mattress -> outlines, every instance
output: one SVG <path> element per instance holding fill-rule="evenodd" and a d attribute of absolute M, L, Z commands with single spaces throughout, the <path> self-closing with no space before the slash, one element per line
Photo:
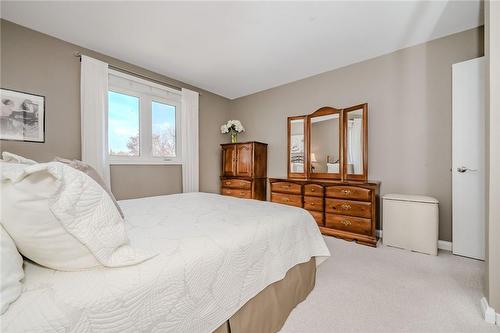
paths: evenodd
<path fill-rule="evenodd" d="M 124 212 L 131 245 L 159 253 L 156 257 L 138 265 L 120 268 L 106 268 L 77 272 L 62 272 L 44 268 L 30 262 L 25 263 L 25 277 L 23 293 L 0 319 L 3 332 L 212 332 L 233 315 L 249 300 L 270 284 L 283 278 L 291 267 L 316 257 L 317 265 L 330 255 L 313 217 L 303 209 L 267 202 L 240 199 L 205 193 L 188 193 L 121 201 L 119 203 Z"/>

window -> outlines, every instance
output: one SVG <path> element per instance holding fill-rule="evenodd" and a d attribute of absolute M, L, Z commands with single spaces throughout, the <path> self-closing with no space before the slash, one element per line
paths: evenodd
<path fill-rule="evenodd" d="M 118 156 L 139 156 L 140 149 L 139 142 L 139 98 L 111 91 L 108 91 L 108 141 L 109 155 Z"/>
<path fill-rule="evenodd" d="M 180 105 L 181 97 L 180 92 L 161 85 L 115 71 L 110 71 L 109 78 L 108 105 L 108 154 L 110 164 L 182 164 L 180 153 Z"/>
<path fill-rule="evenodd" d="M 152 104 L 152 152 L 154 157 L 176 157 L 176 108 L 175 106 L 153 101 Z"/>

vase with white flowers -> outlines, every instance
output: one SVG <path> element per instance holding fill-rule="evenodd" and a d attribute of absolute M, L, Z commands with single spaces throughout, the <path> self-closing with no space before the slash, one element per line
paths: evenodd
<path fill-rule="evenodd" d="M 231 142 L 236 144 L 237 140 L 237 135 L 240 133 L 246 131 L 239 120 L 228 120 L 227 123 L 222 125 L 221 128 L 221 133 L 224 134 L 229 133 L 231 136 Z"/>

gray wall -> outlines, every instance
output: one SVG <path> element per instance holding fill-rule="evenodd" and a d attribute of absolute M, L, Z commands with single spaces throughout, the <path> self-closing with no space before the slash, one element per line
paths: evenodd
<path fill-rule="evenodd" d="M 234 100 L 231 105 L 231 117 L 242 121 L 246 129 L 240 140 L 257 140 L 268 143 L 268 176 L 273 177 L 286 177 L 286 120 L 288 116 L 308 114 L 323 106 L 345 107 L 367 102 L 369 107 L 369 179 L 382 181 L 381 193 L 399 193 L 426 194 L 438 198 L 440 202 L 440 239 L 451 241 L 451 64 L 483 55 L 483 28 L 478 28 L 449 36 L 295 82 Z"/>
<path fill-rule="evenodd" d="M 28 92 L 45 96 L 46 100 L 46 122 L 45 143 L 32 143 L 1 141 L 1 150 L 13 152 L 38 161 L 48 161 L 57 156 L 79 160 L 81 156 L 80 139 L 80 60 L 72 55 L 76 52 L 80 52 L 119 67 L 137 72 L 162 81 L 202 92 L 199 103 L 200 109 L 200 186 L 201 191 L 218 192 L 220 160 L 219 143 L 225 142 L 226 138 L 219 134 L 220 123 L 228 118 L 229 100 L 220 96 L 213 94 L 118 60 L 77 46 L 4 20 L 0 22 L 1 36 L 1 87 Z M 113 189 L 118 199 L 149 195 L 166 194 L 182 191 L 179 185 L 180 167 L 148 167 L 140 167 L 140 171 L 151 170 L 150 178 L 160 177 L 150 193 L 145 187 L 126 187 L 118 185 L 122 180 L 125 185 L 131 178 L 138 177 L 137 168 L 127 167 L 113 167 L 111 176 Z M 147 177 L 141 177 L 143 181 L 148 181 Z M 146 176 L 147 172 L 139 175 Z"/>
<path fill-rule="evenodd" d="M 111 185 L 113 193 L 118 199 L 129 199 L 150 196 L 179 193 L 182 192 L 182 166 L 174 165 L 111 165 Z"/>

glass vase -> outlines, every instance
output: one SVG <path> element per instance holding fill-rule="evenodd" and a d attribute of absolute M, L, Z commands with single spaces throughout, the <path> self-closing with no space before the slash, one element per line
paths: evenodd
<path fill-rule="evenodd" d="M 231 134 L 231 142 L 233 143 L 237 143 L 237 137 L 238 133 L 234 132 L 232 133 Z"/>

